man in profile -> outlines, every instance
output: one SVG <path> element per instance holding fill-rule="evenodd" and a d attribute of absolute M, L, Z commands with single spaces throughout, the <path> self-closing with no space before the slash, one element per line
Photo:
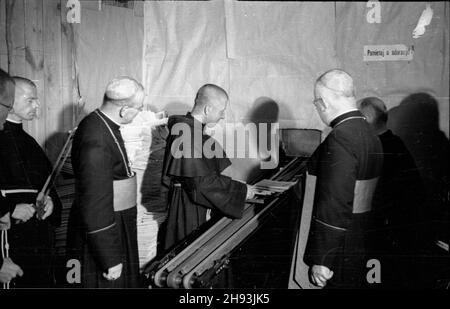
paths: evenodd
<path fill-rule="evenodd" d="M 135 288 L 140 286 L 137 237 L 136 182 L 136 175 L 132 172 L 120 130 L 121 126 L 131 122 L 143 108 L 144 92 L 143 86 L 133 78 L 122 76 L 114 79 L 108 83 L 101 107 L 84 118 L 79 125 L 74 137 L 72 149 L 72 161 L 76 182 L 75 201 L 70 213 L 69 231 L 71 248 L 79 253 L 82 263 L 82 288 Z"/>
<path fill-rule="evenodd" d="M 170 116 L 168 122 L 169 135 L 167 141 L 163 166 L 162 180 L 163 190 L 168 193 L 168 214 L 166 226 L 164 248 L 167 249 L 183 239 L 211 218 L 215 216 L 226 216 L 232 218 L 238 218 L 242 217 L 246 199 L 253 197 L 255 190 L 250 186 L 220 173 L 231 164 L 220 145 L 210 136 L 204 132 L 205 126 L 219 122 L 223 118 L 228 102 L 228 94 L 217 85 L 207 84 L 198 89 L 193 110 L 185 116 Z M 205 146 L 207 142 L 214 145 L 214 154 L 205 153 Z"/>
<path fill-rule="evenodd" d="M 15 82 L 6 72 L 0 69 L 0 131 L 4 130 L 4 124 L 9 113 L 13 106 L 15 93 Z M 12 259 L 6 256 L 6 248 L 1 246 L 0 263 L 0 283 L 5 284 L 9 284 L 10 281 L 18 276 L 22 276 L 23 272 L 21 268 L 12 261 Z M 16 205 L 8 198 L 0 194 L 0 227 L 1 239 L 3 240 L 11 224 L 10 212 Z M 3 178 L 5 175 L 4 168 L 7 168 L 5 162 L 0 162 L 0 179 L 3 183 Z M 2 147 L 1 143 L 0 147 Z"/>
<path fill-rule="evenodd" d="M 37 88 L 33 81 L 22 77 L 13 77 L 15 82 L 15 99 L 13 108 L 9 113 L 4 128 L 0 133 L 0 141 L 2 145 L 0 152 L 0 159 L 8 165 L 1 185 L 6 195 L 15 201 L 16 206 L 11 210 L 12 223 L 9 240 L 11 249 L 10 254 L 24 268 L 25 276 L 15 281 L 15 288 L 46 288 L 54 286 L 54 230 L 60 223 L 62 206 L 55 189 L 51 188 L 49 196 L 43 197 L 44 208 L 42 213 L 36 211 L 33 204 L 37 204 L 38 194 L 43 187 L 52 171 L 52 165 L 44 151 L 32 136 L 23 130 L 23 122 L 35 120 L 40 105 L 37 95 Z M 30 204 L 19 204 L 24 201 Z"/>
<path fill-rule="evenodd" d="M 371 207 L 372 199 L 381 170 L 383 160 L 381 143 L 363 115 L 357 109 L 353 81 L 349 74 L 339 69 L 333 69 L 321 75 L 315 82 L 314 95 L 314 104 L 321 120 L 333 129 L 311 157 L 308 167 L 308 177 L 316 177 L 316 184 L 311 225 L 303 260 L 309 267 L 310 282 L 320 287 L 335 288 L 362 288 L 366 279 L 365 265 L 366 265 L 365 239 Z"/>

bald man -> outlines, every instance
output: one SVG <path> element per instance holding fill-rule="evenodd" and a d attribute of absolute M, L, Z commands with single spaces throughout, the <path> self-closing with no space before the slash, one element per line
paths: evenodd
<path fill-rule="evenodd" d="M 319 287 L 338 288 L 360 288 L 364 285 L 366 278 L 365 234 L 371 207 L 372 198 L 382 166 L 382 151 L 381 144 L 374 131 L 363 116 L 357 109 L 352 77 L 342 70 L 334 69 L 323 74 L 316 81 L 314 91 L 314 104 L 321 120 L 333 129 L 311 157 L 308 167 L 308 177 L 316 177 L 316 185 L 311 225 L 304 256 L 305 263 L 310 267 L 309 272 L 311 282 Z"/>
<path fill-rule="evenodd" d="M 72 160 L 76 182 L 76 192 L 74 204 L 71 211 L 69 232 L 71 247 L 78 249 L 82 263 L 81 285 L 86 288 L 139 288 L 139 268 L 136 219 L 136 178 L 131 168 L 119 127 L 131 122 L 143 108 L 144 92 L 143 86 L 133 78 L 123 76 L 114 79 L 107 84 L 102 106 L 84 118 L 79 125 L 73 141 Z"/>
<path fill-rule="evenodd" d="M 0 141 L 2 145 L 0 152 L 0 160 L 7 163 L 7 168 L 4 169 L 4 177 L 0 185 L 2 192 L 16 204 L 11 211 L 12 226 L 9 234 L 10 254 L 24 270 L 24 276 L 14 282 L 16 288 L 39 288 L 52 287 L 54 283 L 54 272 L 52 263 L 54 259 L 54 230 L 60 223 L 62 206 L 55 189 L 52 188 L 49 195 L 45 201 L 44 213 L 36 213 L 35 206 L 38 193 L 44 185 L 52 170 L 52 166 L 46 154 L 33 137 L 23 130 L 23 122 L 30 121 L 36 118 L 39 103 L 36 85 L 31 80 L 21 77 L 14 77 L 15 85 L 15 95 L 14 104 L 8 115 L 4 128 L 0 135 Z"/>
<path fill-rule="evenodd" d="M 6 72 L 0 69 L 0 133 L 4 128 L 4 124 L 9 112 L 13 107 L 15 91 L 15 82 Z M 18 276 L 22 276 L 23 272 L 21 268 L 11 260 L 13 259 L 6 256 L 6 248 L 4 243 L 2 241 L 3 247 L 0 248 L 2 253 L 0 256 L 0 283 L 8 285 L 10 281 Z M 15 203 L 0 193 L 0 232 L 3 241 L 11 226 L 10 211 L 16 207 Z M 4 180 L 5 173 L 4 169 L 8 169 L 8 162 L 0 161 L 0 183 L 4 183 L 3 178 Z M 4 147 L 3 146 L 0 140 L 0 147 Z"/>
<path fill-rule="evenodd" d="M 0 68 L 0 131 L 4 130 L 4 124 L 8 115 L 10 111 L 13 107 L 15 90 L 15 83 L 11 76 Z M 12 202 L 1 194 L 0 195 L 0 219 L 7 214 L 13 206 Z M 4 174 L 3 170 L 0 170 L 0 177 L 3 178 Z M 4 219 L 6 223 L 6 216 Z M 0 168 L 2 168 L 1 164 Z"/>
<path fill-rule="evenodd" d="M 228 100 L 228 94 L 221 88 L 212 84 L 206 84 L 198 90 L 192 111 L 183 117 L 178 115 L 169 117 L 168 124 L 169 134 L 167 141 L 163 166 L 162 181 L 163 191 L 168 193 L 168 216 L 166 222 L 166 229 L 164 247 L 168 249 L 186 237 L 212 217 L 226 216 L 232 218 L 241 218 L 246 198 L 252 198 L 255 192 L 252 187 L 221 174 L 223 170 L 231 164 L 220 145 L 216 142 L 214 153 L 219 155 L 205 153 L 204 148 L 206 141 L 216 141 L 203 131 L 205 126 L 214 124 L 223 119 Z"/>
<path fill-rule="evenodd" d="M 384 156 L 382 173 L 374 195 L 370 245 L 372 256 L 378 259 L 383 266 L 383 273 L 382 288 L 393 288 L 410 287 L 415 278 L 415 274 L 412 270 L 412 260 L 418 255 L 414 248 L 417 245 L 420 231 L 419 227 L 415 225 L 418 220 L 418 211 L 424 199 L 424 190 L 421 178 L 414 160 L 402 140 L 387 128 L 388 114 L 385 104 L 381 99 L 374 97 L 367 97 L 357 102 L 360 111 L 365 116 L 376 132 L 382 144 Z"/>

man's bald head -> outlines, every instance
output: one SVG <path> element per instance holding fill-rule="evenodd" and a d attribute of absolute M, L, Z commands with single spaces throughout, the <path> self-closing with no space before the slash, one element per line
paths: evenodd
<path fill-rule="evenodd" d="M 201 109 L 208 105 L 215 104 L 219 103 L 223 101 L 222 99 L 228 100 L 228 95 L 225 90 L 218 86 L 213 84 L 205 84 L 199 89 L 196 95 L 195 101 L 194 110 Z"/>
<path fill-rule="evenodd" d="M 40 104 L 37 95 L 37 88 L 35 83 L 29 79 L 23 77 L 15 76 L 13 78 L 15 82 L 15 99 L 13 108 L 10 112 L 8 117 L 12 120 L 21 122 L 24 121 L 28 121 L 32 120 L 38 116 Z"/>
<path fill-rule="evenodd" d="M 133 78 L 126 76 L 121 76 L 111 80 L 106 87 L 104 99 L 104 104 L 114 104 L 120 106 L 132 106 L 138 101 L 143 100 L 144 92 L 144 87 L 138 81 Z"/>
<path fill-rule="evenodd" d="M 24 91 L 28 89 L 35 89 L 37 88 L 35 83 L 29 79 L 22 77 L 18 76 L 14 76 L 13 78 L 15 82 L 16 88 L 16 92 L 17 90 L 22 91 Z"/>
<path fill-rule="evenodd" d="M 196 95 L 195 102 L 194 106 L 192 110 L 192 114 L 202 117 L 204 123 L 216 123 L 223 119 L 228 100 L 229 100 L 228 96 L 225 90 L 218 86 L 213 84 L 204 84 L 198 91 Z"/>
<path fill-rule="evenodd" d="M 14 102 L 15 92 L 15 84 L 14 79 L 10 77 L 11 76 L 0 68 L 0 130 L 2 130 L 10 109 L 12 108 Z"/>
<path fill-rule="evenodd" d="M 388 117 L 387 109 L 384 102 L 380 99 L 376 97 L 367 97 L 360 100 L 357 103 L 358 108 L 377 132 L 384 131 L 386 128 Z"/>
<path fill-rule="evenodd" d="M 338 69 L 333 69 L 324 73 L 316 80 L 314 90 L 314 103 L 317 109 L 319 116 L 326 125 L 330 125 L 331 121 L 337 117 L 347 112 L 357 109 L 356 105 L 354 85 L 353 84 L 353 80 L 349 74 L 342 70 Z"/>
<path fill-rule="evenodd" d="M 143 108 L 144 98 L 145 98 L 144 87 L 136 79 L 126 76 L 120 76 L 113 79 L 107 84 L 104 97 L 103 103 L 100 110 L 108 115 L 118 123 L 122 124 L 126 124 L 131 122 Z"/>
<path fill-rule="evenodd" d="M 346 97 L 355 97 L 355 93 L 353 81 L 352 77 L 344 71 L 339 69 L 334 69 L 326 72 L 319 77 L 316 82 L 316 86 L 322 86 L 328 89 L 341 94 Z"/>

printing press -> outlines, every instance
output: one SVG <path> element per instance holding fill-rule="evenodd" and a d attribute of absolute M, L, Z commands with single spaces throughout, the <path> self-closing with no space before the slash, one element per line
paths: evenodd
<path fill-rule="evenodd" d="M 143 270 L 150 288 L 158 288 L 287 288 L 297 233 L 300 220 L 305 179 L 307 159 L 320 143 L 320 131 L 310 130 L 289 129 L 281 131 L 282 153 L 277 169 L 265 171 L 249 182 L 261 190 L 259 194 L 247 202 L 241 219 L 222 218 L 208 221 L 197 230 L 171 249 L 159 255 Z"/>

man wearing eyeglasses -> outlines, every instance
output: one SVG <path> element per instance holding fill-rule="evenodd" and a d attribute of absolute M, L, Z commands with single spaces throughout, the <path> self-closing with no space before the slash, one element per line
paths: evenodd
<path fill-rule="evenodd" d="M 0 131 L 2 130 L 8 114 L 12 108 L 14 100 L 14 93 L 15 89 L 14 80 L 4 71 L 0 69 Z M 2 253 L 0 256 L 0 283 L 4 284 L 8 284 L 10 281 L 18 276 L 22 276 L 23 272 L 21 268 L 11 260 L 11 258 L 7 257 L 5 243 L 0 249 Z M 0 230 L 2 241 L 7 233 L 7 231 L 10 227 L 10 211 L 15 206 L 11 200 L 0 194 Z M 0 162 L 0 179 L 3 179 L 4 175 L 3 171 L 5 162 Z M 0 143 L 0 148 L 4 146 Z"/>
<path fill-rule="evenodd" d="M 83 288 L 139 288 L 139 264 L 137 238 L 136 177 L 129 162 L 120 127 L 132 121 L 143 108 L 144 92 L 143 86 L 133 78 L 122 76 L 114 79 L 108 83 L 101 107 L 84 118 L 79 125 L 74 137 L 72 149 L 72 163 L 76 180 L 75 201 L 70 213 L 69 226 L 70 245 L 78 254 L 82 265 L 81 282 Z"/>
<path fill-rule="evenodd" d="M 10 254 L 23 268 L 25 273 L 23 277 L 15 281 L 15 288 L 37 288 L 52 287 L 54 283 L 53 269 L 54 251 L 54 228 L 60 224 L 61 203 L 55 189 L 51 189 L 49 196 L 45 198 L 43 213 L 37 213 L 35 207 L 38 194 L 44 185 L 52 170 L 52 166 L 47 156 L 36 140 L 23 129 L 23 122 L 35 120 L 40 105 L 37 96 L 37 88 L 34 82 L 22 77 L 13 77 L 15 84 L 15 96 L 13 108 L 9 112 L 4 128 L 0 135 L 2 146 L 0 153 L 1 162 L 7 162 L 7 167 L 1 185 L 4 194 L 17 203 L 11 211 L 11 229 L 9 234 Z M 29 204 L 18 204 L 24 201 Z"/>
<path fill-rule="evenodd" d="M 333 129 L 311 157 L 308 167 L 308 177 L 316 177 L 316 184 L 311 225 L 303 261 L 309 266 L 310 281 L 319 287 L 336 288 L 362 288 L 366 279 L 365 233 L 367 228 L 373 194 L 380 174 L 383 160 L 381 144 L 374 131 L 363 116 L 357 109 L 352 78 L 344 71 L 336 69 L 325 73 L 316 80 L 314 92 L 314 104 L 321 120 Z"/>

